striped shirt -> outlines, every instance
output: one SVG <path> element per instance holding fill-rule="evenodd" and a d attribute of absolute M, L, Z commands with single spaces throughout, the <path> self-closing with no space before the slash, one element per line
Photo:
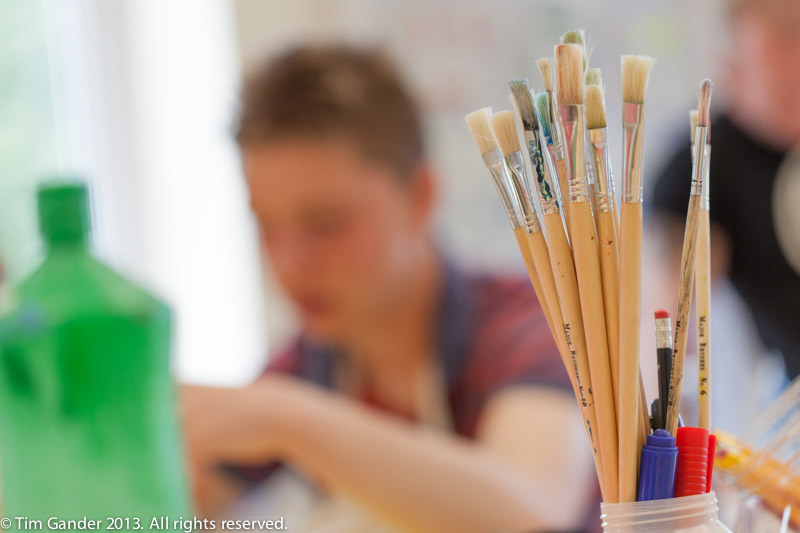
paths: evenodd
<path fill-rule="evenodd" d="M 513 385 L 530 385 L 558 387 L 570 391 L 570 382 L 545 319 L 543 312 L 528 281 L 519 277 L 503 277 L 463 272 L 448 266 L 440 303 L 437 351 L 453 428 L 458 435 L 474 438 L 481 411 L 494 394 Z M 302 335 L 293 345 L 270 364 L 266 372 L 287 373 L 329 389 L 334 388 L 334 368 L 337 358 L 336 350 L 315 344 Z"/>
<path fill-rule="evenodd" d="M 528 280 L 522 277 L 467 273 L 448 265 L 442 290 L 438 320 L 437 354 L 453 431 L 466 439 L 474 439 L 482 410 L 494 395 L 509 387 L 520 385 L 555 387 L 572 395 L 571 384 L 540 306 Z M 301 335 L 293 344 L 270 363 L 264 372 L 288 374 L 333 390 L 337 353 L 331 348 L 313 343 L 308 337 Z M 274 466 L 260 468 L 236 467 L 229 470 L 252 483 L 264 479 Z M 600 500 L 598 486 L 595 501 L 588 510 L 575 511 L 587 514 L 587 524 L 584 531 L 599 531 L 598 509 Z M 361 401 L 375 406 L 373 399 L 361 397 Z M 390 410 L 378 404 L 379 409 Z"/>

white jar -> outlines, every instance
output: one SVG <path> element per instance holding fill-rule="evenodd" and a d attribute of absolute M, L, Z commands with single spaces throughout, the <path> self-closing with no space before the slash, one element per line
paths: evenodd
<path fill-rule="evenodd" d="M 719 533 L 732 531 L 719 521 L 717 500 L 714 491 L 709 493 L 678 498 L 630 503 L 601 504 L 601 518 L 604 532 L 609 533 L 668 532 Z"/>

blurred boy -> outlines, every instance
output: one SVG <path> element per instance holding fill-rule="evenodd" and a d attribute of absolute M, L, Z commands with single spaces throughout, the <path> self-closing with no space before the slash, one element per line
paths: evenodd
<path fill-rule="evenodd" d="M 261 70 L 246 86 L 237 136 L 253 209 L 259 222 L 263 246 L 277 277 L 301 313 L 302 333 L 296 343 L 272 363 L 263 377 L 244 389 L 187 387 L 184 397 L 189 445 L 200 481 L 218 464 L 258 465 L 280 460 L 306 473 L 330 491 L 348 497 L 388 523 L 417 531 L 460 532 L 563 530 L 582 527 L 596 488 L 585 436 L 568 379 L 532 290 L 524 280 L 467 274 L 443 258 L 430 235 L 435 198 L 434 176 L 425 156 L 418 111 L 394 70 L 378 53 L 344 47 L 296 48 Z"/>

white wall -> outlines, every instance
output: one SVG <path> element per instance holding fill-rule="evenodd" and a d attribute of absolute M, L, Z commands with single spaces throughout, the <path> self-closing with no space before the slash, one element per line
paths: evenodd
<path fill-rule="evenodd" d="M 232 6 L 225 0 L 194 2 L 190 0 L 111 2 L 100 0 L 42 1 L 52 25 L 51 50 L 62 159 L 57 170 L 89 176 L 94 194 L 97 250 L 104 259 L 166 300 L 175 312 L 175 365 L 179 377 L 188 381 L 223 384 L 245 383 L 260 369 L 267 355 L 257 240 L 230 128 L 240 78 Z"/>

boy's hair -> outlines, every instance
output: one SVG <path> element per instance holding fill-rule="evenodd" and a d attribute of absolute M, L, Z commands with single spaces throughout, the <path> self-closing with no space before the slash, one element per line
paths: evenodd
<path fill-rule="evenodd" d="M 423 133 L 418 109 L 391 62 L 377 50 L 340 45 L 328 46 L 304 46 L 292 49 L 258 69 L 245 83 L 240 113 L 235 134 L 237 143 L 242 147 L 295 137 L 324 139 L 342 137 L 354 142 L 364 155 L 386 166 L 402 178 L 408 177 L 424 155 Z"/>

